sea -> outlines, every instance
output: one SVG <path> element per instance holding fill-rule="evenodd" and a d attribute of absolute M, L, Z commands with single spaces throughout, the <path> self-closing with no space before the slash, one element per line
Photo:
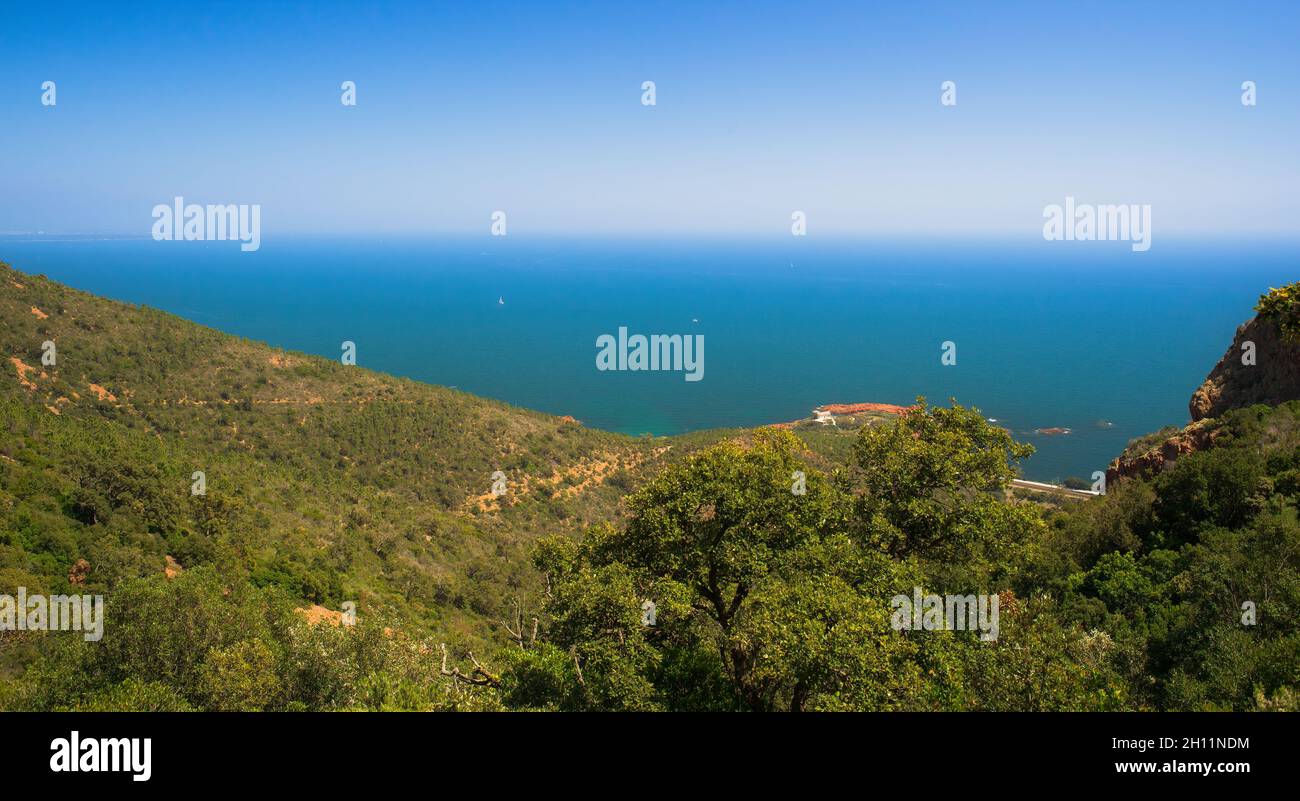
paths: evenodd
<path fill-rule="evenodd" d="M 237 242 L 164 242 L 124 237 L 15 235 L 0 237 L 0 261 L 118 301 L 150 305 L 213 328 L 280 347 L 336 358 L 351 341 L 360 366 L 578 419 L 586 426 L 641 436 L 798 420 L 826 403 L 931 401 L 972 406 L 1038 449 L 1022 466 L 1026 479 L 1090 478 L 1137 436 L 1188 421 L 1187 403 L 1266 289 L 1300 279 L 1300 248 L 1294 240 L 1204 239 L 1154 241 L 1148 252 L 1133 252 L 1125 242 L 1049 242 L 1034 238 L 726 239 L 679 237 L 498 237 L 484 236 L 265 236 L 256 252 L 242 252 Z M 703 337 L 703 377 L 689 382 L 684 371 L 597 370 L 598 338 L 632 333 Z"/>

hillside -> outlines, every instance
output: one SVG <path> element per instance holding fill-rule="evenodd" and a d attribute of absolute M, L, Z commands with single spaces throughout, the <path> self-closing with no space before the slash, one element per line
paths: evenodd
<path fill-rule="evenodd" d="M 7 351 L 0 391 L 0 592 L 104 594 L 108 602 L 102 642 L 54 632 L 0 630 L 0 709 L 279 710 L 401 709 L 640 710 L 1035 710 L 1296 709 L 1300 667 L 1300 401 L 1248 405 L 1134 442 L 1119 466 L 1131 465 L 1105 496 L 1047 503 L 1012 488 L 1030 448 L 968 407 L 831 405 L 810 419 L 763 429 L 701 432 L 672 438 L 632 438 L 588 429 L 567 420 L 232 337 L 155 310 L 104 300 L 6 267 L 0 268 L 0 342 Z M 923 588 L 1002 609 L 979 626 L 906 628 L 893 607 Z M 493 493 L 492 473 L 506 474 L 506 494 Z"/>
<path fill-rule="evenodd" d="M 161 574 L 169 557 L 184 570 L 239 552 L 257 585 L 280 585 L 296 598 L 337 610 L 344 600 L 467 644 L 493 637 L 514 598 L 537 585 L 521 549 L 536 536 L 581 528 L 619 515 L 619 498 L 670 450 L 661 443 L 590 430 L 574 422 L 308 355 L 289 353 L 215 331 L 153 309 L 105 300 L 4 266 L 0 272 L 0 343 L 5 361 L 0 393 L 0 576 L 5 584 L 63 592 L 78 561 L 90 564 L 79 580 L 84 590 L 105 591 L 130 578 Z M 193 471 L 205 473 L 206 495 L 191 495 Z M 494 497 L 492 473 L 505 473 L 507 493 Z M 54 343 L 54 364 L 41 363 L 46 341 Z"/>

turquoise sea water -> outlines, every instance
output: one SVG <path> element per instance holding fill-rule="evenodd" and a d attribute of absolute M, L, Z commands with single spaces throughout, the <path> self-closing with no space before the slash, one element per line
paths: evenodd
<path fill-rule="evenodd" d="M 637 435 L 801 419 L 820 403 L 874 401 L 906 404 L 919 395 L 976 406 L 1038 448 L 1023 472 L 1039 481 L 1092 475 L 1136 436 L 1188 420 L 1187 402 L 1264 289 L 1300 278 L 1300 251 L 1293 242 L 1156 242 L 1149 253 L 1132 253 L 1124 243 L 839 241 L 569 240 L 368 238 L 264 239 L 260 251 L 242 254 L 236 243 L 193 243 L 140 240 L 0 238 L 0 260 L 103 296 L 150 305 L 225 331 L 296 350 L 337 357 L 343 340 L 355 341 L 359 365 L 579 419 L 588 425 Z M 595 369 L 596 338 L 622 326 L 643 334 L 704 334 L 705 379 L 691 383 L 675 372 L 602 372 Z M 957 365 L 940 365 L 943 341 L 957 343 Z M 1035 435 L 1045 427 L 1068 427 L 1068 436 Z"/>

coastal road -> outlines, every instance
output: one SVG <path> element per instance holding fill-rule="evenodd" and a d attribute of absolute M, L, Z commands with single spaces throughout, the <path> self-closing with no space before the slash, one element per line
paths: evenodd
<path fill-rule="evenodd" d="M 1055 493 L 1062 493 L 1083 498 L 1101 495 L 1098 491 L 1074 489 L 1052 484 L 1018 479 L 1012 479 L 1012 486 L 1032 491 Z"/>

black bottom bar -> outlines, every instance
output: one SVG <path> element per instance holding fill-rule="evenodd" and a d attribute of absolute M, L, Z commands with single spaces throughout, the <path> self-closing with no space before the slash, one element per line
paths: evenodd
<path fill-rule="evenodd" d="M 780 773 L 818 784 L 866 774 L 924 776 L 926 785 L 1029 787 L 1041 779 L 1065 780 L 1071 787 L 1195 779 L 1219 786 L 1282 778 L 1293 761 L 1295 719 L 1285 714 L 943 714 L 737 715 L 411 714 L 9 714 L 0 715 L 7 742 L 2 785 L 31 782 L 50 788 L 113 785 L 129 793 L 156 788 L 240 789 L 261 786 L 277 775 L 301 789 L 349 786 L 396 789 L 397 782 L 438 783 L 443 792 L 465 780 L 486 788 L 522 781 L 532 788 L 587 782 L 612 770 L 685 787 L 696 770 L 717 781 L 747 784 Z M 53 771 L 50 764 L 68 768 L 74 733 L 83 764 L 122 762 L 117 772 Z M 134 780 L 144 773 L 144 738 L 148 738 L 148 780 Z"/>

